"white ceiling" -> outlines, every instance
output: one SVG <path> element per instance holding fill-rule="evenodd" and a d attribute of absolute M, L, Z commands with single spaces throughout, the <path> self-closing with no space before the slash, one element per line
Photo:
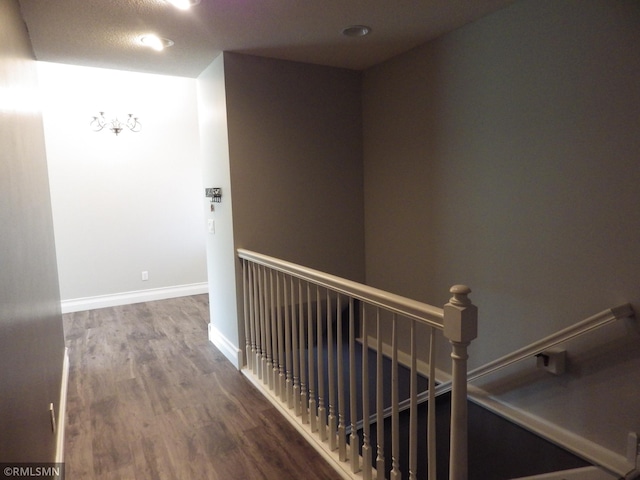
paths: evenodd
<path fill-rule="evenodd" d="M 367 68 L 510 4 L 512 0 L 205 0 L 188 11 L 178 10 L 163 0 L 20 0 L 23 16 L 30 34 L 36 58 L 45 61 L 196 78 L 221 51 L 232 51 L 359 70 Z M 172 39 L 176 43 L 161 53 L 138 45 L 137 38 L 146 32 Z M 367 37 L 351 38 L 341 35 L 342 28 L 354 24 L 365 24 L 373 29 Z"/>

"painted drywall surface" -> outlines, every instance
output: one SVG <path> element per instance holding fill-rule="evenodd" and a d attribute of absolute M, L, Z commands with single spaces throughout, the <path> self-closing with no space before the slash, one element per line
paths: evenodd
<path fill-rule="evenodd" d="M 5 462 L 53 462 L 55 457 L 56 436 L 52 431 L 49 415 L 49 404 L 54 403 L 57 412 L 59 408 L 64 346 L 51 212 L 41 111 L 38 99 L 37 71 L 27 32 L 21 17 L 17 0 L 0 1 L 0 225 L 0 357 L 0 461 Z"/>
<path fill-rule="evenodd" d="M 44 108 L 45 137 L 48 159 L 61 295 L 65 300 L 206 282 L 205 229 L 203 225 L 201 168 L 195 79 L 181 78 L 39 62 Z M 104 111 L 107 118 L 119 117 L 122 121 L 129 112 L 140 118 L 142 129 L 138 134 L 126 129 L 117 136 L 108 130 L 94 132 L 88 124 L 99 111 Z M 141 271 L 148 271 L 148 281 L 142 281 Z"/>
<path fill-rule="evenodd" d="M 205 187 L 218 187 L 222 189 L 222 201 L 215 204 L 212 212 L 210 200 L 204 199 L 206 221 L 212 221 L 214 232 L 207 232 L 207 259 L 211 317 L 210 322 L 231 345 L 240 348 L 239 343 L 241 323 L 239 325 L 236 298 L 236 265 L 232 211 L 232 196 L 230 176 L 227 124 L 227 112 L 225 94 L 225 72 L 223 58 L 221 54 L 198 78 L 198 96 L 201 146 L 203 162 L 203 181 Z"/>
<path fill-rule="evenodd" d="M 215 222 L 215 234 L 209 234 L 208 253 L 212 324 L 240 350 L 244 347 L 242 279 L 241 265 L 234 255 L 237 248 L 246 248 L 357 280 L 364 278 L 360 80 L 359 74 L 343 70 L 228 53 L 223 53 L 199 78 L 201 135 L 206 185 L 223 189 L 222 202 L 206 215 Z"/>
<path fill-rule="evenodd" d="M 607 308 L 629 301 L 640 307 L 640 216 L 638 186 L 640 182 L 640 82 L 640 4 L 630 1 L 523 1 L 366 72 L 363 87 L 367 283 L 438 305 L 447 301 L 450 284 L 469 283 L 480 312 L 479 338 L 471 347 L 471 367 L 487 362 Z M 640 336 L 637 323 L 623 322 L 582 342 L 569 345 L 570 374 L 560 378 L 541 377 L 530 364 L 483 384 L 500 398 L 624 455 L 627 431 L 640 431 L 640 417 L 636 404 L 640 394 Z"/>
<path fill-rule="evenodd" d="M 358 281 L 364 279 L 361 120 L 360 74 L 352 71 L 236 54 L 225 54 L 225 74 L 227 81 L 227 103 L 229 123 L 229 142 L 234 208 L 233 217 L 236 246 L 281 258 Z"/>

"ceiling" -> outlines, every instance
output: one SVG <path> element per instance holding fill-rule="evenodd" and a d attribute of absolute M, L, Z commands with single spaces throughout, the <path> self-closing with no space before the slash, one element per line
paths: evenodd
<path fill-rule="evenodd" d="M 359 70 L 365 69 L 381 62 L 510 4 L 513 0 L 204 0 L 187 11 L 179 10 L 163 0 L 20 0 L 23 17 L 29 31 L 36 59 L 44 61 L 196 78 L 222 50 Z M 138 36 L 151 33 L 173 40 L 175 44 L 160 53 L 139 45 Z M 365 24 L 373 29 L 368 36 L 351 38 L 340 34 L 344 28 L 354 24 Z"/>

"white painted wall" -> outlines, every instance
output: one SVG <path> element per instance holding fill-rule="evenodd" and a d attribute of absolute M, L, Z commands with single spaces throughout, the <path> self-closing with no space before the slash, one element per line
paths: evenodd
<path fill-rule="evenodd" d="M 61 296 L 64 303 L 83 309 L 108 297 L 117 298 L 126 303 L 153 298 L 149 292 L 169 296 L 179 290 L 184 294 L 206 291 L 205 227 L 203 220 L 203 192 L 199 142 L 196 89 L 196 81 L 191 79 L 39 62 L 39 68 L 44 106 L 44 120 Z M 107 117 L 134 114 L 140 118 L 143 131 L 135 133 L 125 130 L 118 137 L 109 131 L 93 132 L 88 124 L 98 111 L 105 111 Z M 141 271 L 149 271 L 149 281 L 141 281 Z"/>
<path fill-rule="evenodd" d="M 236 282 L 236 266 L 229 157 L 226 97 L 223 56 L 219 55 L 198 79 L 198 95 L 201 145 L 203 162 L 203 180 L 206 187 L 222 187 L 222 202 L 215 204 L 212 212 L 210 201 L 204 200 L 206 219 L 214 222 L 214 232 L 207 233 L 207 258 L 210 299 L 210 339 L 238 369 L 242 364 L 240 339 L 242 324 L 238 316 Z"/>
<path fill-rule="evenodd" d="M 640 4 L 629 0 L 577 2 L 552 0 L 520 2 L 365 72 L 363 88 L 367 283 L 438 305 L 446 302 L 450 284 L 469 283 L 480 310 L 479 338 L 471 347 L 471 367 L 480 365 L 607 308 L 630 301 L 640 310 L 640 114 Z M 627 431 L 640 431 L 640 329 L 637 322 L 624 322 L 591 336 L 586 343 L 568 344 L 570 366 L 567 375 L 557 378 L 536 370 L 534 360 L 481 384 L 497 398 L 625 456 Z"/>

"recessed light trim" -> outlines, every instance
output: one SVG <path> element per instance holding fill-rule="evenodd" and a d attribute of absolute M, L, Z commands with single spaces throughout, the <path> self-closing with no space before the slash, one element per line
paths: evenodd
<path fill-rule="evenodd" d="M 173 45 L 175 43 L 171 40 L 166 38 L 159 37 L 154 34 L 147 34 L 139 37 L 139 42 L 143 45 L 147 47 L 151 48 L 157 51 L 161 51 Z"/>
<path fill-rule="evenodd" d="M 191 8 L 191 7 L 199 4 L 201 0 L 165 0 L 170 3 L 175 7 L 181 10 L 187 10 Z"/>
<path fill-rule="evenodd" d="M 352 25 L 346 27 L 342 30 L 342 34 L 349 37 L 362 37 L 368 35 L 372 31 L 371 27 L 364 25 Z"/>

